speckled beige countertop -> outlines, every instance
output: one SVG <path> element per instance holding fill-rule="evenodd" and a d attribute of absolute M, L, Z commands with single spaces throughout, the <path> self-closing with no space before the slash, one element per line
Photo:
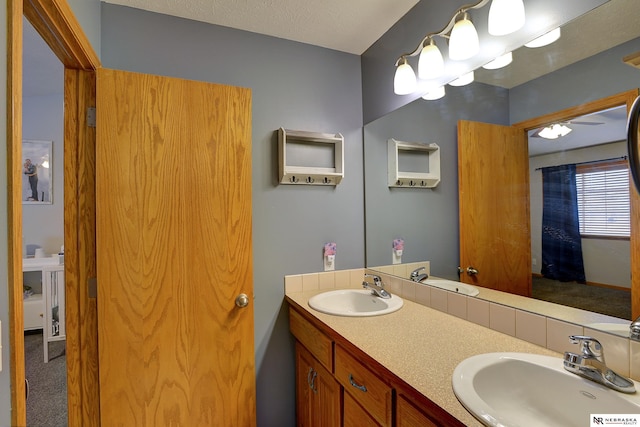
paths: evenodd
<path fill-rule="evenodd" d="M 416 390 L 445 410 L 467 426 L 482 426 L 459 402 L 452 389 L 452 375 L 455 368 L 461 361 L 473 355 L 494 352 L 524 352 L 555 356 L 561 358 L 560 354 L 541 347 L 458 318 L 404 299 L 404 305 L 399 311 L 382 316 L 362 317 L 345 317 L 329 315 L 314 310 L 308 306 L 309 298 L 323 291 L 287 292 L 286 297 L 350 342 L 376 360 Z"/>

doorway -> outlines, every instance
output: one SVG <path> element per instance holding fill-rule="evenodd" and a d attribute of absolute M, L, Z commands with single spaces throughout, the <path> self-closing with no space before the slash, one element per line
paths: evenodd
<path fill-rule="evenodd" d="M 98 425 L 99 416 L 97 370 L 97 329 L 95 321 L 95 306 L 88 297 L 86 285 L 90 277 L 95 277 L 95 201 L 81 196 L 86 186 L 94 187 L 93 168 L 95 153 L 95 131 L 86 129 L 86 113 L 88 106 L 95 106 L 95 69 L 99 68 L 100 62 L 85 36 L 67 3 L 56 0 L 8 0 L 7 94 L 7 139 L 8 143 L 7 160 L 9 165 L 19 165 L 22 157 L 22 78 L 23 16 L 27 18 L 64 67 L 64 156 L 65 160 L 64 179 L 64 222 L 66 302 L 67 347 L 66 352 L 67 367 L 68 425 Z M 23 233 L 21 189 L 22 177 L 21 168 L 8 175 L 8 262 L 9 304 L 11 363 L 11 425 L 26 425 L 26 419 L 22 277 Z"/>

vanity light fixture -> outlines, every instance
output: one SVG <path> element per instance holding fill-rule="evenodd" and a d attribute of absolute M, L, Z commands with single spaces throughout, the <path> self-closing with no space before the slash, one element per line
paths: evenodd
<path fill-rule="evenodd" d="M 442 54 L 434 41 L 432 37 L 428 37 L 429 43 L 422 48 L 419 58 L 418 65 L 418 77 L 422 79 L 431 79 L 439 77 L 444 73 L 444 60 Z"/>
<path fill-rule="evenodd" d="M 494 36 L 501 36 L 510 34 L 522 28 L 525 23 L 525 8 L 522 0 L 493 0 L 489 11 L 488 22 L 488 33 Z"/>
<path fill-rule="evenodd" d="M 417 88 L 417 81 L 416 76 L 412 68 L 407 62 L 406 57 L 401 57 L 402 62 L 397 66 L 394 78 L 394 93 L 398 95 L 405 95 L 413 93 Z"/>
<path fill-rule="evenodd" d="M 543 35 L 525 44 L 526 47 L 531 48 L 537 48 L 545 46 L 550 44 L 554 42 L 560 38 L 561 34 L 560 26 L 559 28 L 554 29 Z"/>
<path fill-rule="evenodd" d="M 565 136 L 573 130 L 567 126 L 563 124 L 556 123 L 548 126 L 539 131 L 538 134 L 541 137 L 547 139 L 556 139 L 559 137 Z"/>
<path fill-rule="evenodd" d="M 492 70 L 502 68 L 508 65 L 512 62 L 513 58 L 512 52 L 509 52 L 496 58 L 483 66 L 484 69 Z"/>
<path fill-rule="evenodd" d="M 474 71 L 465 74 L 450 82 L 449 85 L 458 87 L 459 86 L 463 86 L 469 84 L 474 81 Z"/>
<path fill-rule="evenodd" d="M 425 100 L 435 100 L 440 99 L 445 96 L 445 88 L 444 86 L 440 86 L 438 87 L 430 90 L 421 97 Z"/>
<path fill-rule="evenodd" d="M 449 43 L 449 58 L 453 60 L 465 60 L 471 58 L 479 52 L 479 39 L 475 27 L 471 21 L 467 12 L 464 12 L 461 19 L 456 22 L 451 32 Z"/>

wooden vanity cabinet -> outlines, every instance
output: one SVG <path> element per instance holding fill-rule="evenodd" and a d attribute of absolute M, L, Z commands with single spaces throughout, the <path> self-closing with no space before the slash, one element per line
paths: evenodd
<path fill-rule="evenodd" d="M 296 342 L 296 397 L 297 425 L 307 427 L 320 426 L 331 427 L 340 425 L 341 415 L 341 389 L 339 383 L 334 379 L 333 375 L 302 346 L 300 342 Z"/>
<path fill-rule="evenodd" d="M 352 350 L 350 344 L 339 335 L 329 329 L 322 329 L 322 323 L 310 320 L 291 306 L 289 312 L 290 330 L 296 339 L 296 398 L 297 426 L 394 427 L 425 427 L 440 426 L 465 427 L 459 421 L 358 350 Z"/>

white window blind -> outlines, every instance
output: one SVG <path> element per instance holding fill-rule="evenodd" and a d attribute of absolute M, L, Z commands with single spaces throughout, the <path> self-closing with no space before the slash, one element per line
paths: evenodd
<path fill-rule="evenodd" d="M 580 232 L 583 236 L 630 237 L 630 209 L 629 186 L 629 171 L 627 161 L 623 160 L 590 164 L 578 165 L 576 172 L 576 179 Z"/>

